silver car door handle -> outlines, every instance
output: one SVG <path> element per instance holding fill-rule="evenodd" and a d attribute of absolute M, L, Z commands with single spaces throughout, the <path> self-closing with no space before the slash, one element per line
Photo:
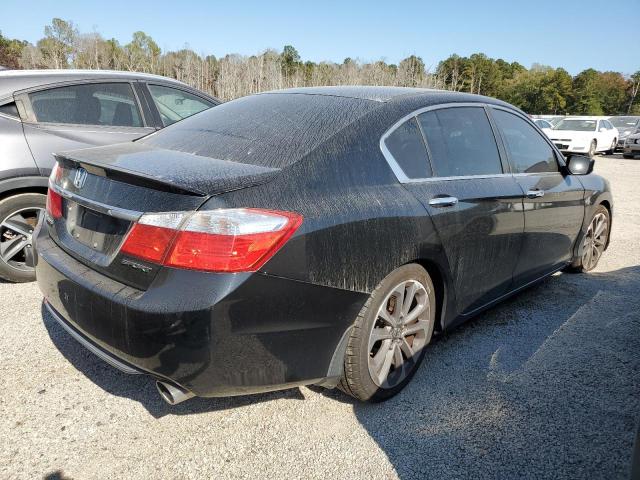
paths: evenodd
<path fill-rule="evenodd" d="M 543 197 L 545 193 L 544 190 L 535 189 L 533 190 L 528 190 L 526 194 L 528 198 L 534 199 L 532 198 L 538 198 Z"/>
<path fill-rule="evenodd" d="M 446 196 L 444 197 L 435 197 L 429 200 L 429 205 L 435 207 L 442 207 L 453 206 L 458 203 L 458 198 L 450 196 Z"/>

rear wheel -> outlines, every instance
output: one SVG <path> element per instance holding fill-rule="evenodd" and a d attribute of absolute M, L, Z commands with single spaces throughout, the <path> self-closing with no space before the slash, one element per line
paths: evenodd
<path fill-rule="evenodd" d="M 577 272 L 586 272 L 594 269 L 597 265 L 608 243 L 610 223 L 610 214 L 606 207 L 602 205 L 598 205 L 590 223 L 587 232 L 582 241 L 582 253 L 580 258 L 571 265 L 570 270 Z"/>
<path fill-rule="evenodd" d="M 344 363 L 344 373 L 338 388 L 362 401 L 381 401 L 391 397 L 401 391 L 411 380 L 422 360 L 433 333 L 436 307 L 433 284 L 425 269 L 414 263 L 399 268 L 387 276 L 376 288 L 357 317 L 347 347 Z"/>
<path fill-rule="evenodd" d="M 614 138 L 612 143 L 610 149 L 605 152 L 606 154 L 610 155 L 614 154 L 615 150 L 617 146 L 617 140 L 618 139 Z"/>
<path fill-rule="evenodd" d="M 628 159 L 632 159 L 635 157 L 631 154 L 623 154 L 623 158 Z"/>
<path fill-rule="evenodd" d="M 45 207 L 46 201 L 46 196 L 38 193 L 26 193 L 12 196 L 0 201 L 0 277 L 11 282 L 29 282 L 35 280 L 34 261 L 32 243 L 32 233 Z"/>
<path fill-rule="evenodd" d="M 591 141 L 590 147 L 588 152 L 588 156 L 592 158 L 594 157 L 596 152 L 597 146 L 597 142 L 595 139 Z"/>

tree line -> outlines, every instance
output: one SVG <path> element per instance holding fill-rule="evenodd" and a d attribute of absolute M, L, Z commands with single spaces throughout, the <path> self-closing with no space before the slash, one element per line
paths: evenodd
<path fill-rule="evenodd" d="M 0 31 L 0 66 L 15 69 L 51 68 L 108 69 L 147 72 L 174 78 L 222 99 L 227 100 L 263 91 L 292 87 L 332 85 L 379 85 L 435 88 L 474 93 L 500 98 L 530 113 L 599 115 L 640 114 L 640 70 L 630 75 L 614 72 L 601 72 L 591 68 L 572 76 L 564 69 L 535 64 L 528 69 L 518 63 L 492 58 L 480 53 L 464 57 L 455 54 L 442 61 L 431 71 L 421 58 L 412 54 L 395 65 L 383 61 L 363 62 L 347 57 L 342 63 L 303 61 L 295 48 L 288 44 L 281 52 L 271 49 L 252 56 L 228 54 L 220 58 L 210 55 L 201 55 L 186 47 L 180 50 L 163 52 L 150 35 L 140 31 L 133 33 L 131 41 L 123 45 L 115 39 L 106 39 L 98 32 L 80 33 L 72 22 L 55 18 L 44 29 L 44 36 L 34 44 L 22 40 L 5 38 Z"/>

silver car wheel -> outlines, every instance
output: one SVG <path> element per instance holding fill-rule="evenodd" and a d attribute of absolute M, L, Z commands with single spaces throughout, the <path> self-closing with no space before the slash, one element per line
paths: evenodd
<path fill-rule="evenodd" d="M 596 266 L 606 247 L 609 229 L 608 220 L 604 213 L 599 213 L 594 216 L 583 241 L 582 249 L 582 265 L 585 270 L 592 270 Z"/>
<path fill-rule="evenodd" d="M 393 388 L 405 379 L 416 366 L 416 360 L 419 356 L 420 352 L 430 340 L 428 332 L 432 332 L 429 293 L 423 284 L 415 280 L 407 280 L 397 285 L 385 299 L 381 305 L 369 336 L 369 352 L 368 367 L 371 378 L 378 387 L 386 389 Z"/>
<path fill-rule="evenodd" d="M 0 222 L 0 259 L 11 268 L 21 271 L 28 272 L 33 271 L 33 259 L 32 237 L 33 231 L 44 210 L 40 208 L 32 207 L 18 210 L 10 214 Z"/>

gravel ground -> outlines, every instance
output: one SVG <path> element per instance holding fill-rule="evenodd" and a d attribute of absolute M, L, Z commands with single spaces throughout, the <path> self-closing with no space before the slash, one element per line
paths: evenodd
<path fill-rule="evenodd" d="M 419 372 L 404 393 L 381 405 L 359 405 L 337 391 L 307 388 L 256 396 L 221 399 L 195 399 L 172 408 L 161 402 L 150 379 L 123 375 L 86 352 L 41 310 L 41 297 L 35 285 L 0 284 L 0 310 L 4 326 L 0 340 L 0 478 L 356 478 L 369 479 L 390 478 L 552 478 L 628 479 L 634 434 L 640 414 L 640 215 L 639 203 L 640 162 L 619 157 L 597 159 L 596 171 L 611 179 L 616 203 L 613 241 L 596 272 L 586 275 L 558 274 L 433 342 Z"/>

